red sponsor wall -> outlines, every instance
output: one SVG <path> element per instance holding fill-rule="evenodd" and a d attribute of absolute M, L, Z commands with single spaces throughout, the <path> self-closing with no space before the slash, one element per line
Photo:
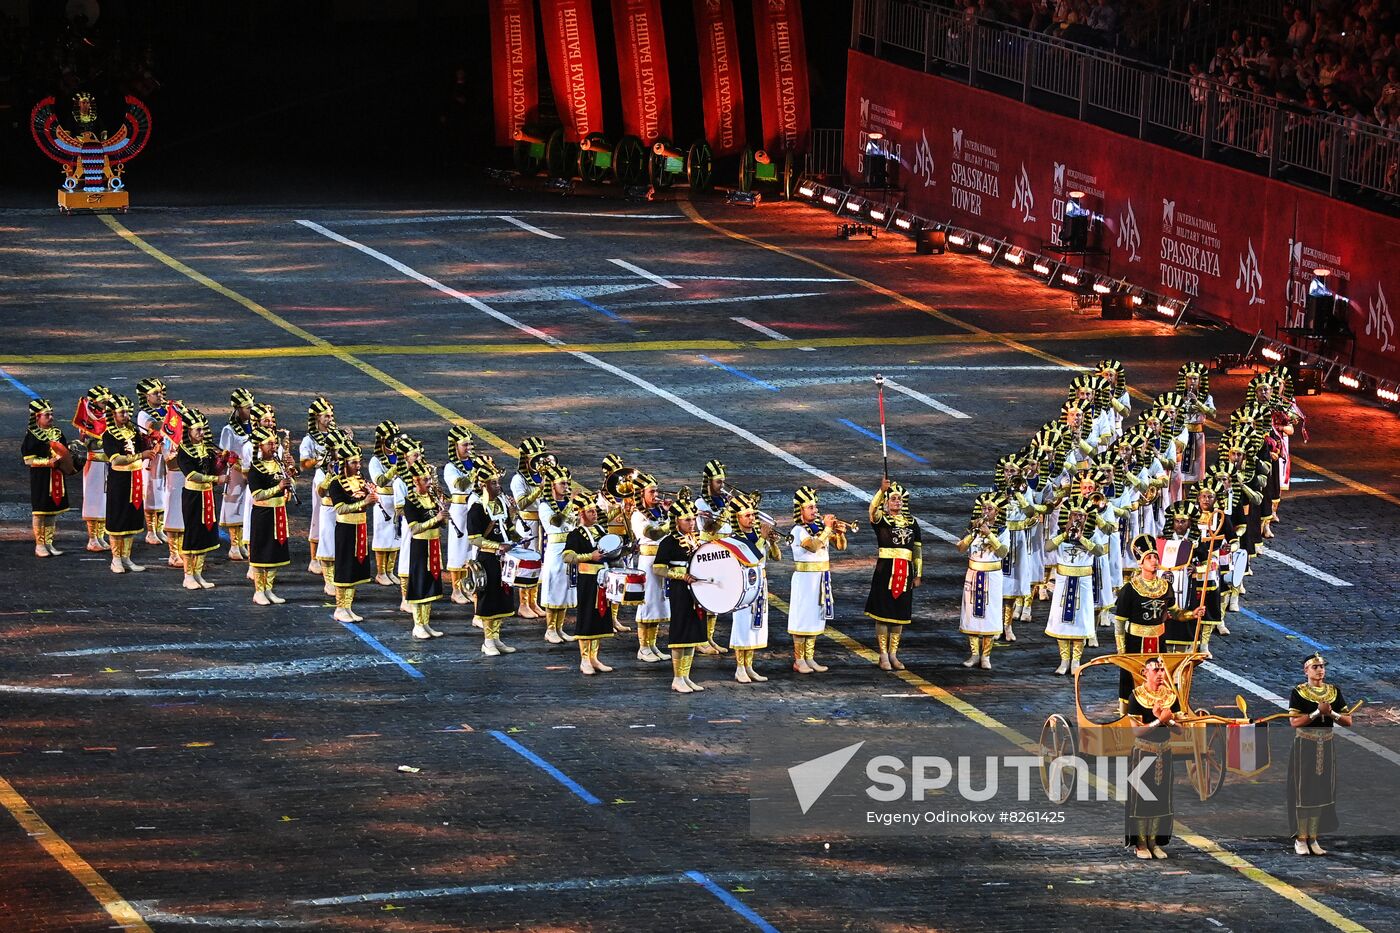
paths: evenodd
<path fill-rule="evenodd" d="M 1111 274 L 1172 298 L 1190 298 L 1193 306 L 1248 333 L 1262 330 L 1269 336 L 1300 312 L 1311 268 L 1323 266 L 1337 271 L 1351 302 L 1347 318 L 1357 337 L 1356 366 L 1385 379 L 1400 379 L 1400 341 L 1389 299 L 1400 301 L 1400 220 L 1029 107 L 995 94 L 897 66 L 854 51 L 849 56 L 844 163 L 850 178 L 862 177 L 866 132 L 883 131 L 901 165 L 900 176 L 912 211 L 1037 250 L 1057 239 L 1068 191 L 1086 191 L 1085 206 L 1103 217 L 1100 246 L 1108 251 Z"/>
<path fill-rule="evenodd" d="M 591 0 L 541 0 L 541 16 L 543 27 L 543 40 L 556 105 L 563 124 L 564 138 L 571 142 L 578 142 L 591 133 L 603 131 L 603 101 Z"/>

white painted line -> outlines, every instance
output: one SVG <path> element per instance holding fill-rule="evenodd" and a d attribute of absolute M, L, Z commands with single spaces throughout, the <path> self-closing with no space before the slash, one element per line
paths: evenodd
<path fill-rule="evenodd" d="M 784 341 L 790 341 L 794 339 L 787 335 L 781 333 L 773 329 L 744 317 L 734 317 L 730 319 L 759 332 L 773 339 Z M 802 351 L 809 352 L 813 352 L 815 348 L 804 346 L 799 348 Z"/>
<path fill-rule="evenodd" d="M 622 259 L 609 259 L 608 261 L 620 267 L 628 270 L 663 287 L 670 289 L 680 289 L 680 286 L 669 280 L 641 268 L 634 264 Z"/>
<path fill-rule="evenodd" d="M 667 306 L 681 306 L 723 304 L 793 299 L 820 296 L 826 292 L 798 292 L 764 295 L 755 295 L 669 301 L 648 303 L 648 307 Z"/>
<path fill-rule="evenodd" d="M 342 227 L 353 226 L 401 225 L 414 224 L 459 222 L 491 219 L 501 216 L 500 212 L 483 209 L 458 214 L 403 217 L 361 218 L 334 220 L 326 221 Z M 684 219 L 683 215 L 667 214 L 643 214 L 546 210 L 515 210 L 512 214 L 566 216 L 623 219 Z"/>
<path fill-rule="evenodd" d="M 280 701 L 317 701 L 359 703 L 368 701 L 387 702 L 400 702 L 410 698 L 402 695 L 376 694 L 262 691 L 234 689 L 172 688 L 82 688 L 44 687 L 16 684 L 0 684 L 0 693 L 53 696 L 71 696 L 113 698 L 183 698 L 264 699 Z"/>
<path fill-rule="evenodd" d="M 1202 662 L 1201 667 L 1219 677 L 1244 689 L 1284 710 L 1289 709 L 1287 699 L 1247 678 L 1227 670 L 1212 662 Z M 1373 753 L 1392 764 L 1400 765 L 1400 754 L 1346 728 L 1336 727 L 1333 731 L 1343 738 Z"/>
<path fill-rule="evenodd" d="M 793 339 L 789 336 L 781 333 L 773 329 L 744 317 L 732 317 L 731 319 L 744 326 L 748 327 L 773 339 L 787 341 Z"/>
<path fill-rule="evenodd" d="M 545 238 L 557 240 L 563 240 L 562 236 L 549 232 L 521 220 L 516 217 L 502 214 L 504 215 L 498 215 L 499 219 L 503 220 L 531 233 Z"/>
<path fill-rule="evenodd" d="M 357 250 L 438 291 L 473 307 L 501 322 L 542 341 L 671 403 L 697 418 L 729 432 L 796 468 L 868 502 L 873 498 L 871 494 L 837 476 L 810 464 L 786 450 L 724 419 L 718 417 L 667 390 L 591 354 L 568 348 L 563 340 L 514 319 L 472 296 L 445 285 L 381 252 L 337 233 L 309 220 L 296 221 L 333 240 Z M 919 518 L 920 525 L 925 531 L 951 544 L 956 544 L 960 538 Z M 621 260 L 609 260 L 620 264 Z"/>
<path fill-rule="evenodd" d="M 899 392 L 943 413 L 947 414 L 956 419 L 969 419 L 970 416 L 939 401 L 925 394 L 912 389 L 890 379 L 886 379 L 885 384 Z"/>
<path fill-rule="evenodd" d="M 1291 483 L 1315 483 L 1324 482 L 1323 478 L 1315 477 L 1298 477 L 1296 476 L 1291 478 Z"/>
<path fill-rule="evenodd" d="M 1335 587 L 1351 587 L 1353 584 L 1330 574 L 1302 561 L 1277 551 L 1272 548 L 1261 544 L 1258 553 L 1284 564 L 1307 575 L 1323 581 Z"/>

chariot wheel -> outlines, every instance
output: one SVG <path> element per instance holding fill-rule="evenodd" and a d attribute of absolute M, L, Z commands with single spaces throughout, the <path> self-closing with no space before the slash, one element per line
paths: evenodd
<path fill-rule="evenodd" d="M 1220 790 L 1224 783 L 1227 771 L 1226 760 L 1227 751 L 1226 746 L 1227 740 L 1225 727 L 1206 725 L 1200 727 L 1206 729 L 1206 740 L 1203 748 L 1194 752 L 1192 759 L 1187 762 L 1186 767 L 1188 778 L 1201 800 L 1207 800 Z M 1195 715 L 1206 715 L 1207 711 L 1198 709 Z"/>
<path fill-rule="evenodd" d="M 1042 788 L 1048 799 L 1055 804 L 1061 804 L 1070 798 L 1074 790 L 1077 773 L 1073 768 L 1060 768 L 1061 781 L 1056 794 L 1051 790 L 1051 763 L 1060 758 L 1071 757 L 1076 754 L 1075 738 L 1071 727 L 1065 718 L 1059 714 L 1052 714 L 1045 722 L 1039 740 L 1040 770 Z"/>
<path fill-rule="evenodd" d="M 746 146 L 740 154 L 739 169 L 737 183 L 739 190 L 744 193 L 750 192 L 753 187 L 757 171 L 757 162 L 754 149 Z"/>
<path fill-rule="evenodd" d="M 578 175 L 579 157 L 580 150 L 578 144 L 565 141 L 562 128 L 551 133 L 545 145 L 545 161 L 549 174 L 553 177 L 570 179 Z"/>

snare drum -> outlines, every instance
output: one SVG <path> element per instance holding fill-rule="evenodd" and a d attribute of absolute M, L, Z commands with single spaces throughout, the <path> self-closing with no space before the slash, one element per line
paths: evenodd
<path fill-rule="evenodd" d="M 602 563 L 612 563 L 617 561 L 621 558 L 626 547 L 626 542 L 620 535 L 608 533 L 602 536 L 594 547 L 600 552 Z"/>
<path fill-rule="evenodd" d="M 503 584 L 518 588 L 527 588 L 538 584 L 542 567 L 542 556 L 539 551 L 523 548 L 517 548 L 501 555 L 501 579 Z"/>
<path fill-rule="evenodd" d="M 695 600 L 708 611 L 721 614 L 751 605 L 758 599 L 762 588 L 762 569 L 737 542 L 720 540 L 703 543 L 694 551 L 688 566 L 688 573 L 697 580 L 690 585 Z"/>
<path fill-rule="evenodd" d="M 606 597 L 609 602 L 622 605 L 641 605 L 644 601 L 646 577 L 645 572 L 631 569 L 611 569 L 606 572 Z"/>

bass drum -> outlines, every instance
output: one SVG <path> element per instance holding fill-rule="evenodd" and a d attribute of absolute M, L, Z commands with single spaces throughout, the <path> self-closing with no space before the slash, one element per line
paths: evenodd
<path fill-rule="evenodd" d="M 707 610 L 718 614 L 729 613 L 752 604 L 758 599 L 762 588 L 762 576 L 760 566 L 740 543 L 726 539 L 701 544 L 691 556 L 687 572 L 697 580 L 690 586 L 696 601 Z"/>

